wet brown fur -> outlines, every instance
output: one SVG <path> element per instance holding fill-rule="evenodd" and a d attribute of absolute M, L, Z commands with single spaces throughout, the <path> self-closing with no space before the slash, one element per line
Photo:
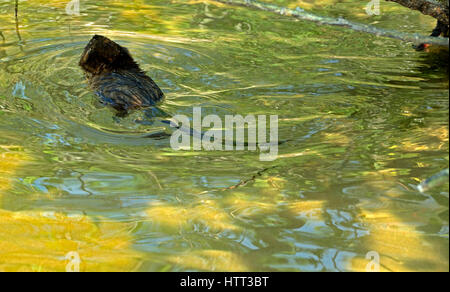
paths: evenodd
<path fill-rule="evenodd" d="M 95 35 L 87 45 L 80 59 L 79 64 L 84 71 L 90 87 L 94 90 L 102 103 L 110 106 L 117 110 L 119 116 L 123 116 L 127 114 L 132 110 L 146 108 L 154 106 L 157 102 L 163 99 L 164 94 L 154 81 L 143 72 L 134 60 L 128 50 L 109 39 L 103 36 Z"/>

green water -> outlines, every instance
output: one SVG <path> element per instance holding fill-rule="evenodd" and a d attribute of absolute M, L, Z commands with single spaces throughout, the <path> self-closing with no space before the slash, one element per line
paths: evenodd
<path fill-rule="evenodd" d="M 422 180 L 448 167 L 448 71 L 440 65 L 447 63 L 448 54 L 415 52 L 408 43 L 295 20 L 270 13 L 200 1 L 81 1 L 81 16 L 66 15 L 66 1 L 19 1 L 18 30 L 14 16 L 14 1 L 0 0 L 0 168 L 0 270 L 64 270 L 68 262 L 64 255 L 70 252 L 79 252 L 82 270 L 204 271 L 364 271 L 368 262 L 366 255 L 370 250 L 379 253 L 381 270 L 449 270 L 448 236 L 448 183 L 422 194 L 414 188 Z M 145 133 L 161 130 L 134 122 L 143 114 L 138 112 L 117 122 L 111 109 L 96 106 L 96 97 L 89 89 L 77 64 L 83 48 L 94 34 L 102 34 L 129 48 L 135 58 L 167 95 L 161 107 L 167 112 L 192 116 L 192 107 L 201 106 L 204 114 L 231 115 L 279 115 L 279 139 L 287 142 L 279 146 L 279 158 L 272 162 L 260 162 L 258 153 L 249 151 L 173 151 L 167 141 L 142 138 Z M 381 15 L 370 17 L 364 13 L 365 1 L 280 1 L 271 2 L 293 8 L 298 5 L 317 14 L 338 17 L 391 29 L 429 34 L 435 20 L 392 3 L 381 2 Z"/>

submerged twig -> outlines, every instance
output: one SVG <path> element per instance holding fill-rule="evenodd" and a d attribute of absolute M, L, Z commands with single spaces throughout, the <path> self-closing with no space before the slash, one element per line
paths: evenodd
<path fill-rule="evenodd" d="M 88 194 L 88 197 L 95 195 L 90 191 L 87 189 L 86 184 L 83 180 L 84 179 L 82 179 L 84 175 L 83 173 L 79 173 L 78 179 L 80 183 L 80 189 Z"/>
<path fill-rule="evenodd" d="M 159 181 L 157 177 L 152 171 L 148 171 L 148 174 L 153 177 L 157 184 L 160 190 L 163 190 L 163 188 Z"/>
<path fill-rule="evenodd" d="M 251 0 L 215 0 L 213 1 L 231 5 L 243 6 L 276 13 L 281 15 L 293 17 L 299 19 L 327 25 L 345 27 L 353 30 L 367 33 L 379 36 L 387 37 L 404 41 L 411 42 L 415 44 L 420 44 L 424 43 L 442 46 L 449 47 L 449 42 L 448 38 L 438 37 L 429 37 L 418 34 L 405 33 L 393 30 L 385 30 L 373 26 L 351 22 L 342 18 L 335 18 L 319 16 L 305 11 L 302 9 L 298 8 L 294 10 L 289 8 L 281 7 L 272 4 Z"/>
<path fill-rule="evenodd" d="M 22 40 L 19 30 L 19 25 L 18 10 L 19 6 L 18 8 L 18 0 L 15 0 L 15 21 L 16 31 L 19 41 L 23 41 Z"/>
<path fill-rule="evenodd" d="M 266 172 L 277 167 L 278 166 L 274 166 L 272 167 L 266 168 L 258 172 L 250 178 L 245 180 L 240 181 L 239 183 L 233 186 L 227 187 L 228 188 L 223 188 L 222 191 L 228 190 L 232 190 L 246 185 L 251 182 L 255 181 L 256 179 L 256 178 L 260 177 Z"/>

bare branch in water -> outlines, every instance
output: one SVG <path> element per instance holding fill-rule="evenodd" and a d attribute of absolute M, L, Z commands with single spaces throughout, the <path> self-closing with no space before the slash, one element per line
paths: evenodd
<path fill-rule="evenodd" d="M 273 12 L 282 15 L 292 17 L 299 19 L 327 25 L 345 27 L 353 30 L 380 36 L 392 38 L 413 43 L 417 45 L 424 43 L 442 46 L 449 47 L 449 42 L 448 38 L 438 37 L 430 37 L 417 34 L 405 33 L 393 30 L 385 30 L 373 26 L 362 24 L 354 23 L 341 18 L 333 18 L 320 16 L 307 12 L 302 9 L 298 8 L 294 10 L 289 8 L 281 7 L 271 4 L 260 2 L 253 0 L 213 0 L 225 4 L 249 7 L 265 11 Z"/>
<path fill-rule="evenodd" d="M 223 191 L 236 189 L 240 187 L 246 186 L 248 183 L 253 182 L 257 179 L 256 178 L 263 176 L 264 173 L 268 171 L 277 167 L 278 166 L 272 166 L 274 167 L 270 167 L 257 172 L 257 173 L 250 178 L 241 181 L 237 184 L 223 189 L 221 190 Z"/>
<path fill-rule="evenodd" d="M 408 8 L 415 10 L 417 10 L 426 15 L 432 16 L 446 25 L 449 25 L 449 6 L 448 0 L 440 1 L 441 2 L 426 0 L 385 0 L 388 1 L 395 2 Z"/>
<path fill-rule="evenodd" d="M 16 31 L 19 41 L 23 41 L 22 40 L 19 30 L 19 26 L 18 11 L 19 5 L 18 0 L 16 0 L 15 3 L 15 19 Z"/>

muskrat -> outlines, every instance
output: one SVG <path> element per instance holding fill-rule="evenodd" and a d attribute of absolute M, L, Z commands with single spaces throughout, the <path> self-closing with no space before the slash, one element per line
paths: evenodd
<path fill-rule="evenodd" d="M 117 112 L 117 116 L 122 117 L 127 115 L 130 111 L 152 107 L 164 98 L 163 92 L 154 81 L 141 70 L 138 64 L 134 60 L 128 50 L 104 36 L 95 35 L 90 41 L 84 50 L 80 60 L 79 64 L 84 71 L 90 86 L 99 98 L 101 103 L 113 107 Z"/>
<path fill-rule="evenodd" d="M 103 36 L 95 35 L 90 41 L 84 50 L 80 60 L 79 64 L 84 71 L 89 84 L 103 104 L 110 106 L 116 110 L 118 117 L 126 116 L 130 111 L 143 109 L 147 117 L 153 118 L 155 113 L 164 119 L 160 120 L 161 122 L 179 130 L 180 132 L 191 136 L 199 140 L 216 139 L 216 136 L 209 136 L 204 133 L 183 124 L 180 126 L 178 120 L 167 113 L 157 108 L 156 104 L 164 98 L 164 94 L 155 82 L 142 71 L 139 66 L 134 60 L 128 50 L 109 39 Z M 147 138 L 155 138 L 162 139 L 173 136 L 167 133 L 163 132 L 144 136 Z M 237 141 L 229 141 L 219 138 L 223 145 L 237 145 Z M 243 144 L 248 146 L 248 142 Z"/>

